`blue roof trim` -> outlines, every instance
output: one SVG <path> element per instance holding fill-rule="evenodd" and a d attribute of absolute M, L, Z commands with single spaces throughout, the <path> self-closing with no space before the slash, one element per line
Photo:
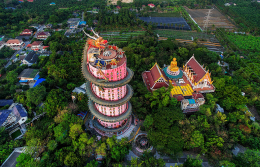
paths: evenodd
<path fill-rule="evenodd" d="M 33 87 L 36 87 L 37 86 L 44 81 L 46 81 L 46 79 L 42 78 L 41 78 L 37 80 Z"/>
<path fill-rule="evenodd" d="M 163 70 L 166 76 L 170 79 L 178 79 L 183 77 L 183 73 L 181 69 L 180 72 L 177 76 L 175 76 L 169 75 L 167 72 L 167 68 L 169 67 L 165 67 Z"/>
<path fill-rule="evenodd" d="M 35 78 L 32 80 L 38 80 L 40 76 L 39 75 L 38 73 Z"/>
<path fill-rule="evenodd" d="M 28 80 L 20 80 L 19 83 L 23 83 L 28 82 Z"/>
<path fill-rule="evenodd" d="M 22 118 L 23 117 L 27 117 L 27 114 L 20 105 L 16 105 L 15 107 L 16 107 Z"/>
<path fill-rule="evenodd" d="M 13 99 L 8 99 L 10 100 L 0 100 L 0 106 L 3 106 L 10 105 L 14 102 Z"/>
<path fill-rule="evenodd" d="M 5 110 L 0 110 L 0 126 L 4 123 L 7 118 L 12 111 L 7 109 Z"/>

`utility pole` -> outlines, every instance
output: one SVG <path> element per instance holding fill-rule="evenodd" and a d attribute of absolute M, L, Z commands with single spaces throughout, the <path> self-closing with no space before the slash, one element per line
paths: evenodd
<path fill-rule="evenodd" d="M 214 9 L 209 9 L 208 13 L 207 11 L 207 16 L 205 16 L 205 20 L 202 22 L 204 23 L 203 30 L 204 32 L 206 29 L 206 35 L 207 33 L 208 24 L 210 21 L 210 19 L 211 15 L 210 17 L 211 11 Z"/>

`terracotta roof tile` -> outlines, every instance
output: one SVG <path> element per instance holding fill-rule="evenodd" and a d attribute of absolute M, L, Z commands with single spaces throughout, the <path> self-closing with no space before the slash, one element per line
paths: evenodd
<path fill-rule="evenodd" d="M 157 63 L 151 68 L 153 69 L 150 70 L 153 80 L 156 81 L 160 78 L 162 73 L 161 74 L 160 68 Z"/>
<path fill-rule="evenodd" d="M 194 75 L 194 81 L 197 82 L 206 74 L 206 72 L 203 68 L 197 61 L 193 55 L 188 62 L 185 64 L 194 71 L 196 75 Z"/>
<path fill-rule="evenodd" d="M 22 40 L 16 39 L 11 39 L 7 41 L 6 44 L 15 43 L 19 44 L 23 41 Z"/>
<path fill-rule="evenodd" d="M 34 46 L 35 45 L 39 45 L 43 43 L 43 41 L 35 41 L 30 45 Z"/>

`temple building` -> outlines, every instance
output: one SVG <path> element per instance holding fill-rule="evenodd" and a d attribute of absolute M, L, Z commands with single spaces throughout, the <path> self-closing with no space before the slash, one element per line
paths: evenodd
<path fill-rule="evenodd" d="M 181 102 L 181 107 L 184 113 L 197 111 L 199 110 L 199 106 L 204 104 L 205 100 L 203 94 L 203 93 L 207 93 L 214 92 L 215 88 L 211 79 L 211 75 L 208 70 L 207 72 L 204 67 L 199 64 L 193 55 L 187 62 L 181 70 L 177 65 L 176 57 L 174 58 L 170 65 L 165 67 L 161 70 L 157 63 L 152 67 L 150 71 L 146 71 L 142 73 L 142 77 L 145 84 L 149 91 L 153 91 L 160 88 L 164 86 L 164 87 L 168 88 L 169 84 L 173 86 L 171 90 L 171 96 Z"/>
<path fill-rule="evenodd" d="M 93 31 L 95 36 L 86 35 L 90 37 L 87 42 L 85 46 L 82 62 L 82 70 L 84 77 L 88 80 L 86 83 L 86 92 L 89 98 L 89 103 L 88 103 L 90 111 L 93 116 L 93 121 L 92 119 L 93 127 L 96 132 L 103 136 L 109 136 L 115 135 L 120 136 L 130 134 L 134 127 L 131 123 L 132 121 L 132 107 L 130 101 L 129 101 L 133 94 L 133 88 L 128 84 L 132 78 L 134 74 L 132 70 L 127 67 L 127 58 L 123 51 L 116 46 L 112 46 L 107 44 L 107 40 L 105 40 Z"/>

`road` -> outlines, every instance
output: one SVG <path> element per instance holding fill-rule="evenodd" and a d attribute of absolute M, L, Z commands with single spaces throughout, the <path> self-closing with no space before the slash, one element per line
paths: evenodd
<path fill-rule="evenodd" d="M 14 53 L 11 57 L 8 62 L 5 66 L 6 69 L 9 65 L 13 64 L 12 63 L 12 59 L 13 61 L 15 59 L 17 54 L 20 54 L 23 49 L 29 44 L 31 43 L 31 40 L 29 41 L 24 42 L 25 44 L 22 48 Z M 43 31 L 44 25 L 41 25 L 33 37 L 36 38 L 37 37 L 37 33 L 41 31 Z"/>

